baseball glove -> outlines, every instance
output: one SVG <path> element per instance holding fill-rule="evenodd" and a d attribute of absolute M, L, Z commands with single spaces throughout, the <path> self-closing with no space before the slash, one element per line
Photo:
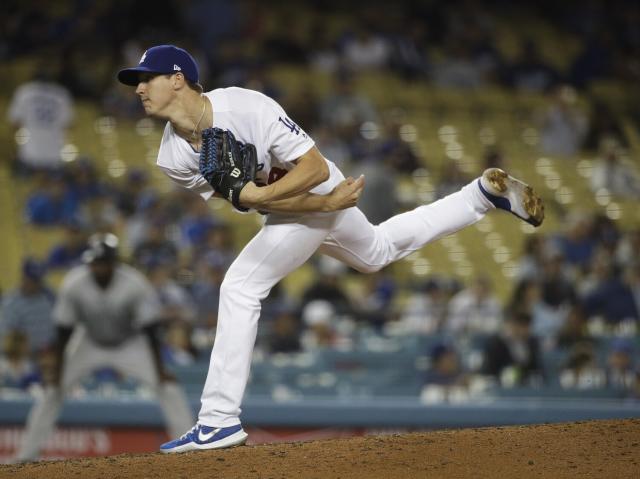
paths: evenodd
<path fill-rule="evenodd" d="M 233 204 L 238 211 L 248 211 L 248 209 L 241 206 L 239 200 L 241 191 L 245 185 L 255 179 L 257 164 L 257 155 L 255 146 L 249 143 L 245 144 L 236 140 L 232 132 L 218 128 L 209 128 L 202 131 L 202 145 L 200 156 L 199 168 L 202 175 L 216 192 Z"/>

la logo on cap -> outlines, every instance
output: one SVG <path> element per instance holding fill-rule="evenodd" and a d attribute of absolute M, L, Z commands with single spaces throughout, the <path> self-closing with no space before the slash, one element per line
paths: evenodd
<path fill-rule="evenodd" d="M 147 52 L 148 51 L 145 51 L 142 56 L 139 62 L 140 64 L 143 63 L 146 58 Z"/>

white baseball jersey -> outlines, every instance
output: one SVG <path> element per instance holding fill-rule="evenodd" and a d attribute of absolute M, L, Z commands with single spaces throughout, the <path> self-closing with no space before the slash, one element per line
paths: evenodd
<path fill-rule="evenodd" d="M 73 116 L 72 98 L 64 87 L 52 83 L 35 81 L 23 85 L 17 89 L 12 99 L 8 114 L 10 121 L 26 129 L 28 133 L 25 142 L 19 145 L 18 153 L 20 160 L 32 166 L 58 166 L 61 162 L 61 150 L 64 145 L 64 132 L 72 120 Z"/>
<path fill-rule="evenodd" d="M 213 126 L 231 131 L 238 141 L 253 144 L 256 148 L 258 159 L 256 183 L 266 185 L 275 182 L 295 166 L 294 162 L 313 147 L 315 143 L 304 131 L 287 116 L 283 108 L 272 99 L 259 92 L 242 88 L 232 87 L 217 89 L 204 94 L 210 99 L 213 109 Z M 158 155 L 157 164 L 170 178 L 178 184 L 199 194 L 207 201 L 215 192 L 199 172 L 199 155 L 186 140 L 176 134 L 171 124 L 167 122 Z M 335 164 L 325 159 L 329 167 L 330 175 L 329 179 L 312 190 L 316 194 L 328 194 L 344 178 Z"/>

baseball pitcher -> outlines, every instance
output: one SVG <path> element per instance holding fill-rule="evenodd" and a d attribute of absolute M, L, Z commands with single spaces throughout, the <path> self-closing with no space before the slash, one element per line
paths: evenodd
<path fill-rule="evenodd" d="M 206 201 L 217 195 L 231 202 L 236 209 L 267 212 L 262 229 L 244 248 L 230 267 L 221 286 L 217 330 L 197 423 L 182 436 L 161 446 L 163 453 L 228 447 L 243 444 L 247 436 L 240 423 L 240 406 L 248 377 L 262 301 L 276 283 L 305 262 L 316 251 L 329 255 L 364 273 L 374 272 L 410 254 L 430 242 L 455 232 L 478 221 L 492 208 L 504 209 L 537 227 L 545 217 L 542 202 L 528 186 L 498 169 L 491 169 L 460 190 L 436 202 L 393 217 L 378 225 L 372 225 L 356 206 L 365 178 L 345 178 L 336 166 L 323 156 L 307 133 L 272 99 L 258 92 L 240 88 L 221 88 L 204 93 L 200 84 L 197 64 L 187 51 L 171 45 L 160 45 L 147 50 L 136 67 L 120 70 L 117 78 L 126 85 L 134 86 L 147 115 L 167 121 L 157 160 L 158 166 L 176 183 L 197 193 Z"/>

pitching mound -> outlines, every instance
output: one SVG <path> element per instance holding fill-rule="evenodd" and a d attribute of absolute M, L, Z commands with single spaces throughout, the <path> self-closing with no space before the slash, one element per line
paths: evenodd
<path fill-rule="evenodd" d="M 156 454 L 130 455 L 7 466 L 0 466 L 0 477 L 17 479 L 47 478 L 51 479 L 96 478 L 183 478 L 188 479 L 209 478 L 282 478 L 311 479 L 341 478 L 345 479 L 370 478 L 501 478 L 636 478 L 640 477 L 640 419 L 613 421 L 597 421 L 548 425 L 455 430 L 398 435 L 377 436 L 299 443 L 247 446 L 234 449 L 169 455 Z"/>

